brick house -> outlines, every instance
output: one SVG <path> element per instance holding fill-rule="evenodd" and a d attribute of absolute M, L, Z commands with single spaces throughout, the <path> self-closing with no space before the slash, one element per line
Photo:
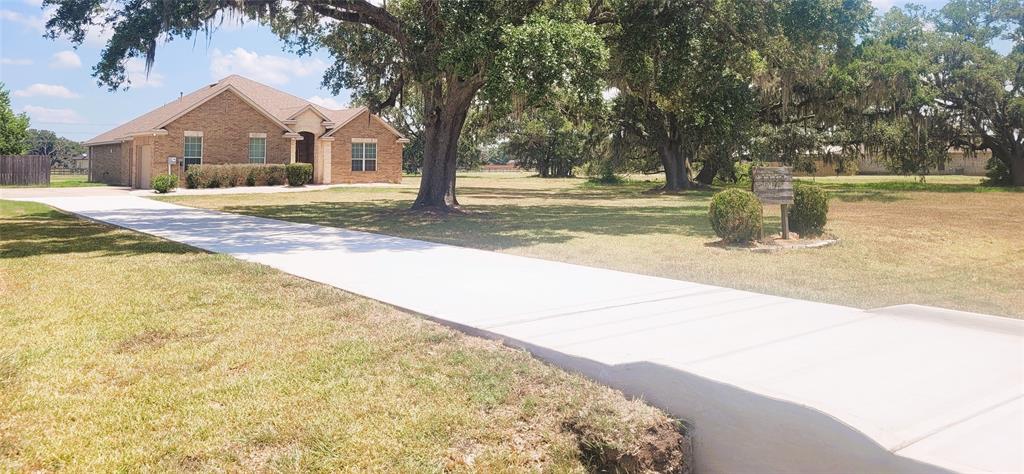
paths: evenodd
<path fill-rule="evenodd" d="M 177 99 L 85 142 L 90 162 L 89 180 L 148 189 L 152 177 L 167 172 L 171 156 L 176 160 L 169 168 L 184 183 L 184 169 L 192 164 L 279 163 L 303 162 L 313 164 L 313 183 L 400 182 L 402 169 L 402 149 L 407 140 L 396 130 L 364 107 L 338 110 L 329 109 L 237 75 L 232 75 Z"/>

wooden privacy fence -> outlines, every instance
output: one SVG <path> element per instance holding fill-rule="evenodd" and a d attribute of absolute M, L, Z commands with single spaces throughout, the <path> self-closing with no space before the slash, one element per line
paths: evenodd
<path fill-rule="evenodd" d="M 45 155 L 0 155 L 0 185 L 50 185 L 50 157 Z"/>

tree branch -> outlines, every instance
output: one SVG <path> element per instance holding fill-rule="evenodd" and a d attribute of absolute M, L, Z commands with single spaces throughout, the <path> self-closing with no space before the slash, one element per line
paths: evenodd
<path fill-rule="evenodd" d="M 404 90 L 405 86 L 404 75 L 399 75 L 398 79 L 393 83 L 388 97 L 383 101 L 378 104 L 371 103 L 370 106 L 371 112 L 375 114 L 379 113 L 381 110 L 392 107 L 396 104 L 398 98 Z"/>
<path fill-rule="evenodd" d="M 408 39 L 401 27 L 401 22 L 384 8 L 372 4 L 365 0 L 294 0 L 296 3 L 307 6 L 317 13 L 330 18 L 345 22 L 364 24 L 372 27 L 396 40 L 404 50 L 408 45 Z"/>
<path fill-rule="evenodd" d="M 608 24 L 614 22 L 614 13 L 607 9 L 605 4 L 605 0 L 591 0 L 591 7 L 586 19 L 585 22 L 589 24 L 596 25 Z"/>

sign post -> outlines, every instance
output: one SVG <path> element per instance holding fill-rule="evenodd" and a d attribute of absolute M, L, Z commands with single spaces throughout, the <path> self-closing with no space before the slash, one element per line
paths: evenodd
<path fill-rule="evenodd" d="M 176 164 L 177 160 L 178 159 L 174 156 L 169 156 L 167 159 L 168 170 L 168 174 L 172 174 L 172 166 Z"/>
<path fill-rule="evenodd" d="M 779 204 L 781 208 L 782 238 L 789 239 L 788 206 L 794 202 L 793 180 L 791 167 L 754 167 L 752 171 L 752 191 L 763 204 Z"/>

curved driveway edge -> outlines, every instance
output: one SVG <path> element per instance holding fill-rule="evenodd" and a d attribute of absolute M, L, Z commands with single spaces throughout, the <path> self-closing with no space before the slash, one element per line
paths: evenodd
<path fill-rule="evenodd" d="M 693 424 L 697 470 L 703 473 L 774 472 L 1022 472 L 1024 463 L 1024 321 L 916 306 L 903 306 L 870 311 L 711 286 L 347 230 L 195 209 L 131 196 L 35 198 L 31 199 L 89 218 L 258 263 L 401 307 L 478 335 L 505 340 L 551 362 L 646 399 Z"/>

